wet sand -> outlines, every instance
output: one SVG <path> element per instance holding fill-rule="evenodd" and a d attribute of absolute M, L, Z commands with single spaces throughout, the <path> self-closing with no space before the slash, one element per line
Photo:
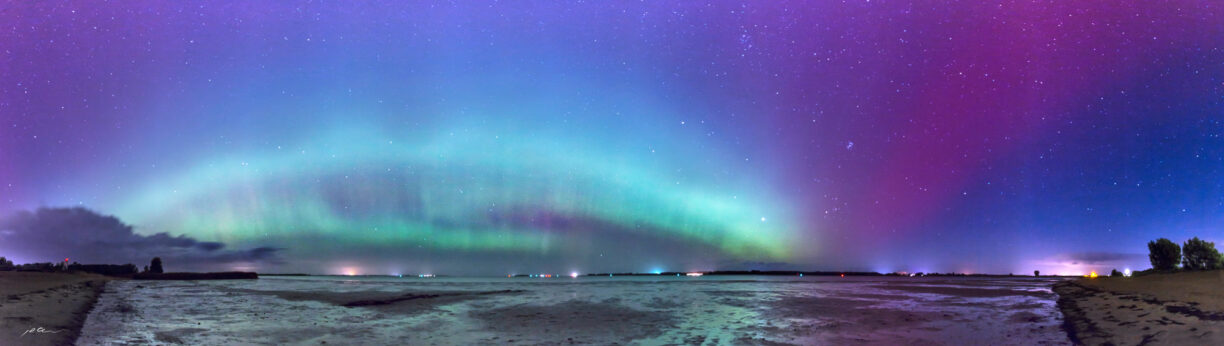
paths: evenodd
<path fill-rule="evenodd" d="M 96 301 L 108 279 L 103 276 L 88 274 L 41 273 L 27 272 L 0 272 L 0 341 L 4 344 L 11 342 L 23 345 L 61 345 L 72 344 L 79 334 L 88 313 Z"/>
<path fill-rule="evenodd" d="M 186 282 L 117 282 L 109 286 L 83 329 L 80 345 L 124 343 L 243 344 L 636 344 L 745 344 L 749 345 L 808 344 L 967 344 L 1070 345 L 1050 287 L 1058 278 L 751 278 L 701 278 L 463 279 L 389 279 L 305 278 Z"/>
<path fill-rule="evenodd" d="M 1065 317 L 1065 327 L 1072 339 L 1087 345 L 1117 344 L 1224 344 L 1224 290 L 1224 271 L 1212 271 L 1166 274 L 1156 274 L 1138 277 L 1084 279 L 1056 284 L 1054 289 L 1060 296 L 1058 304 Z"/>

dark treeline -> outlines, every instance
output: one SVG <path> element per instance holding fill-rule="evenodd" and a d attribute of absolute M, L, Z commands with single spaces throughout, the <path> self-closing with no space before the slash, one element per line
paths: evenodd
<path fill-rule="evenodd" d="M 1215 248 L 1215 244 L 1195 237 L 1186 241 L 1180 246 L 1176 243 L 1166 238 L 1162 238 L 1152 241 L 1147 244 L 1149 251 L 1149 259 L 1153 268 L 1136 274 L 1145 274 L 1155 272 L 1189 271 L 1204 270 L 1213 270 L 1224 269 L 1224 256 Z"/>
<path fill-rule="evenodd" d="M 70 264 L 66 262 L 58 263 L 45 262 L 41 263 L 31 263 L 15 265 L 4 257 L 0 257 L 0 271 L 48 272 L 79 273 L 89 273 L 109 276 L 129 278 L 140 280 L 218 280 L 241 279 L 258 279 L 258 274 L 251 272 L 219 272 L 197 273 L 164 273 L 161 257 L 154 257 L 142 272 L 135 264 L 82 264 L 74 262 Z"/>
<path fill-rule="evenodd" d="M 46 272 L 67 272 L 90 273 L 112 276 L 125 276 L 135 274 L 139 271 L 136 266 L 132 264 L 114 265 L 116 264 L 82 264 L 75 262 L 69 264 L 65 262 L 60 263 L 44 262 L 37 263 L 15 264 L 3 257 L 0 257 L 0 271 Z"/>

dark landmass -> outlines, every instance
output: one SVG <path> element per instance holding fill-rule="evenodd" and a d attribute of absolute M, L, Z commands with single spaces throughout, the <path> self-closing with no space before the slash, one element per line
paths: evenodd
<path fill-rule="evenodd" d="M 352 308 L 368 308 L 386 312 L 409 315 L 418 314 L 442 305 L 497 295 L 519 294 L 526 291 L 520 290 L 463 291 L 405 291 L 401 292 L 367 291 L 336 292 L 330 291 L 276 291 L 230 288 L 221 288 L 226 291 L 245 294 L 271 295 L 283 299 L 293 301 L 314 301 Z"/>
<path fill-rule="evenodd" d="M 703 276 L 826 276 L 865 276 L 870 277 L 883 276 L 909 277 L 913 276 L 958 277 L 997 277 L 1002 278 L 1033 277 L 1025 275 L 995 274 L 936 273 L 889 273 L 842 271 L 770 271 L 748 270 L 733 270 L 731 271 L 687 272 L 636 273 L 600 273 L 588 274 L 584 276 L 684 276 L 690 273 L 699 273 Z M 520 274 L 513 277 L 531 277 L 533 274 Z M 1039 276 L 1048 278 L 1057 276 Z"/>
<path fill-rule="evenodd" d="M 139 280 L 224 280 L 247 279 L 259 279 L 259 274 L 252 272 L 211 272 L 203 273 L 181 272 L 175 272 L 173 273 L 139 273 L 132 276 L 132 279 Z"/>
<path fill-rule="evenodd" d="M 67 266 L 66 270 L 70 272 L 80 272 L 91 273 L 110 276 L 126 276 L 136 274 L 138 271 L 136 266 L 132 264 L 117 265 L 107 264 L 82 264 L 74 263 Z"/>
<path fill-rule="evenodd" d="M 699 273 L 703 275 L 717 276 L 722 275 L 726 276 L 735 275 L 774 276 L 798 276 L 802 275 L 807 276 L 884 276 L 885 274 L 874 272 L 823 272 L 819 271 L 813 272 L 791 271 L 765 271 L 751 270 L 749 271 L 721 271 L 699 272 L 692 272 L 693 273 Z M 586 274 L 586 276 L 684 276 L 691 272 L 660 272 L 662 273 L 606 273 Z M 516 277 L 526 277 L 529 275 L 516 275 Z"/>
<path fill-rule="evenodd" d="M 404 301 L 422 299 L 430 299 L 446 297 L 480 296 L 487 295 L 517 293 L 525 292 L 522 290 L 499 290 L 495 291 L 465 292 L 453 292 L 421 293 L 417 294 L 411 293 L 384 298 L 355 300 L 340 305 L 350 307 L 387 305 Z"/>

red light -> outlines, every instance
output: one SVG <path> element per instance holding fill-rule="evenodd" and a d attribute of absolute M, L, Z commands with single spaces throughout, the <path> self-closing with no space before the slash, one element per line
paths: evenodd
<path fill-rule="evenodd" d="M 844 273 L 839 275 L 841 276 L 839 277 L 843 277 L 844 279 L 845 275 Z"/>
<path fill-rule="evenodd" d="M 64 262 L 68 262 L 69 260 L 69 258 L 65 258 L 64 261 Z"/>

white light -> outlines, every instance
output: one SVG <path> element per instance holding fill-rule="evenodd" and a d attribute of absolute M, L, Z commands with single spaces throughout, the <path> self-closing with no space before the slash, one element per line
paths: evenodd
<path fill-rule="evenodd" d="M 689 272 L 691 273 L 686 273 L 686 276 L 693 277 L 698 277 L 703 276 L 703 273 L 697 272 Z"/>
<path fill-rule="evenodd" d="M 766 222 L 767 220 L 767 218 L 765 217 L 761 217 L 760 220 L 762 222 Z"/>
<path fill-rule="evenodd" d="M 1133 274 L 1132 273 L 1131 269 L 1127 268 L 1125 269 L 1124 270 L 1123 274 L 1125 277 L 1129 277 Z"/>
<path fill-rule="evenodd" d="M 574 272 L 571 272 L 570 275 L 571 278 L 576 278 L 578 277 L 578 273 Z"/>

